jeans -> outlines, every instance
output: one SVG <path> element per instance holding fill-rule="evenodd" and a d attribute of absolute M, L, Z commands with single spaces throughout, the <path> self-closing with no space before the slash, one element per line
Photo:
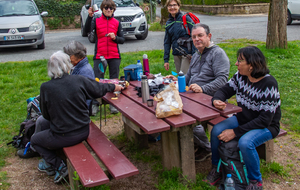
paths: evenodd
<path fill-rule="evenodd" d="M 253 180 L 262 181 L 260 170 L 260 162 L 258 154 L 256 148 L 265 142 L 272 139 L 273 137 L 270 131 L 266 128 L 262 129 L 254 129 L 246 133 L 239 139 L 238 144 L 244 160 L 248 173 L 248 179 Z M 236 116 L 233 116 L 219 123 L 213 127 L 211 134 L 211 138 L 212 160 L 212 164 L 217 165 L 219 161 L 220 157 L 219 155 L 218 148 L 220 141 L 217 136 L 222 133 L 225 129 L 233 129 L 239 126 L 238 120 L 237 120 Z"/>

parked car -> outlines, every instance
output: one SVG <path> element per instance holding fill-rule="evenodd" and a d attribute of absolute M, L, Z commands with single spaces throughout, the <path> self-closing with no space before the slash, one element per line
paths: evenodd
<path fill-rule="evenodd" d="M 300 20 L 300 0 L 288 0 L 288 4 L 287 17 L 287 25 L 290 25 L 291 24 L 293 20 Z"/>
<path fill-rule="evenodd" d="M 148 27 L 146 18 L 144 13 L 142 9 L 140 8 L 138 3 L 135 3 L 131 0 L 114 0 L 115 3 L 117 7 L 115 12 L 114 13 L 114 17 L 121 22 L 121 23 L 123 30 L 124 36 L 135 35 L 135 37 L 139 40 L 143 40 L 147 38 L 148 34 Z M 96 3 L 100 10 L 100 6 L 103 0 L 87 0 L 85 5 L 82 7 L 81 14 L 81 34 L 84 38 L 88 35 L 85 31 L 85 23 L 88 16 L 88 8 Z M 95 12 L 96 16 L 98 16 L 99 17 L 102 13 L 101 9 L 100 11 Z"/>
<path fill-rule="evenodd" d="M 36 5 L 33 0 L 1 0 L 0 3 L 0 48 L 11 47 L 34 46 L 36 45 L 38 49 L 44 49 L 45 47 L 44 37 L 45 31 L 45 27 L 41 16 L 47 16 L 49 12 L 43 12 L 40 14 Z"/>

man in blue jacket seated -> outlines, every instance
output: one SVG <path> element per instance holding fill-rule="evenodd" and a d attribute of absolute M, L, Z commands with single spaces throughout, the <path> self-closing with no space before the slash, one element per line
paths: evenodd
<path fill-rule="evenodd" d="M 214 44 L 211 40 L 212 35 L 208 25 L 198 23 L 193 26 L 192 31 L 192 38 L 194 46 L 197 48 L 197 51 L 193 54 L 188 72 L 185 76 L 186 81 L 186 85 L 189 86 L 189 90 L 198 93 L 204 93 L 213 96 L 216 91 L 221 87 L 227 83 L 229 74 L 230 64 L 229 60 L 224 50 L 217 45 Z M 196 146 L 196 150 L 199 147 L 205 150 L 198 151 L 201 153 L 195 156 L 196 161 L 202 161 L 211 155 L 211 148 L 210 143 L 205 133 L 204 129 L 202 125 L 198 125 L 193 129 L 194 135 L 194 142 Z M 172 78 L 173 82 L 178 79 L 172 75 L 168 75 L 167 78 Z"/>

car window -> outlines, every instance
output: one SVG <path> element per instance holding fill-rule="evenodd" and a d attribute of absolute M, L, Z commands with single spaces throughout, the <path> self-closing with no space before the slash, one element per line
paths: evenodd
<path fill-rule="evenodd" d="M 32 1 L 28 0 L 3 0 L 1 1 L 0 2 L 0 15 L 1 17 L 8 16 L 22 16 L 37 15 L 38 13 L 38 9 L 37 11 L 36 7 Z"/>
<path fill-rule="evenodd" d="M 114 0 L 115 3 L 117 7 L 132 7 L 136 6 L 134 2 L 131 0 Z"/>

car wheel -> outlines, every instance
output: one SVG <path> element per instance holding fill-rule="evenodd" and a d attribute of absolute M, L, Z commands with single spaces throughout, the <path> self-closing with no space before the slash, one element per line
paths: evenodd
<path fill-rule="evenodd" d="M 87 37 L 87 34 L 85 30 L 85 27 L 83 26 L 82 19 L 80 19 L 81 23 L 81 33 L 82 37 Z"/>
<path fill-rule="evenodd" d="M 148 27 L 145 32 L 143 34 L 139 35 L 135 35 L 135 37 L 139 40 L 145 40 L 147 38 L 148 34 Z"/>
<path fill-rule="evenodd" d="M 38 45 L 37 46 L 38 49 L 45 49 L 45 42 L 43 40 L 42 44 Z"/>
<path fill-rule="evenodd" d="M 290 25 L 292 22 L 291 14 L 289 10 L 287 10 L 287 25 Z"/>

